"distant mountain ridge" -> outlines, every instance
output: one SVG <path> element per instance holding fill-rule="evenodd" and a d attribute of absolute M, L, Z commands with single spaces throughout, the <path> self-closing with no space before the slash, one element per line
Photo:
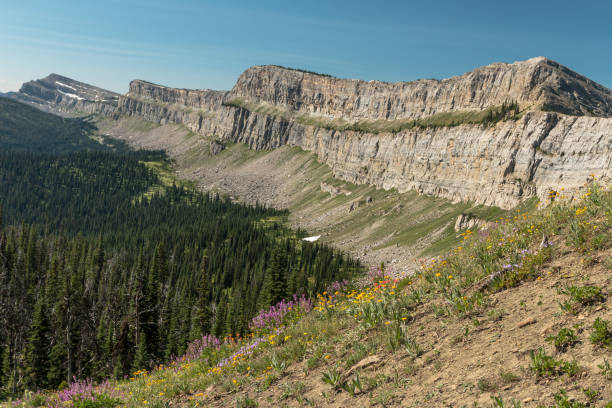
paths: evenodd
<path fill-rule="evenodd" d="M 545 199 L 549 190 L 562 186 L 571 189 L 579 188 L 591 174 L 612 178 L 612 91 L 547 58 L 538 57 L 509 64 L 495 63 L 449 79 L 392 83 L 342 79 L 272 65 L 251 67 L 244 72 L 230 91 L 196 90 L 171 88 L 140 80 L 131 81 L 128 94 L 120 95 L 56 75 L 26 83 L 15 97 L 60 113 L 94 113 L 115 117 L 135 116 L 159 124 L 181 124 L 204 138 L 246 143 L 252 149 L 272 149 L 285 145 L 296 146 L 314 153 L 331 168 L 335 177 L 358 184 L 371 184 L 386 189 L 395 188 L 402 192 L 410 190 L 450 199 L 511 208 L 524 199 L 536 195 Z M 161 149 L 177 141 L 169 139 L 159 143 Z M 511 113 L 506 109 L 511 102 L 516 104 Z"/>
<path fill-rule="evenodd" d="M 116 111 L 119 94 L 56 74 L 51 74 L 44 78 L 24 83 L 18 93 L 14 93 L 9 97 L 34 106 L 42 110 L 62 114 L 102 114 L 109 115 Z"/>
<path fill-rule="evenodd" d="M 381 120 L 416 119 L 444 112 L 480 110 L 515 100 L 525 109 L 540 109 L 575 115 L 612 116 L 612 91 L 553 61 L 543 57 L 538 57 L 512 63 L 496 63 L 481 67 L 462 75 L 440 80 L 425 79 L 409 82 L 385 83 L 386 82 L 341 79 L 270 66 L 257 66 L 247 69 L 240 77 L 227 98 L 241 98 L 251 102 L 262 102 L 285 106 L 300 112 L 350 120 Z"/>

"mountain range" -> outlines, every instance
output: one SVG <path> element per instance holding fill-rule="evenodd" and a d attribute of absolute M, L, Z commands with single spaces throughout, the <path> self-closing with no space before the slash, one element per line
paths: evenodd
<path fill-rule="evenodd" d="M 225 192 L 242 201 L 287 207 L 292 211 L 293 223 L 314 231 L 370 261 L 395 260 L 407 266 L 412 257 L 393 247 L 409 243 L 422 251 L 435 242 L 449 240 L 456 230 L 487 221 L 490 217 L 479 208 L 511 209 L 531 198 L 548 202 L 550 192 L 563 188 L 568 194 L 579 194 L 585 182 L 595 176 L 609 182 L 612 172 L 612 91 L 547 58 L 539 57 L 512 63 L 494 63 L 453 78 L 393 83 L 334 78 L 328 75 L 270 65 L 251 67 L 241 74 L 230 91 L 176 89 L 140 80 L 131 81 L 128 94 L 121 95 L 54 74 L 25 84 L 12 98 L 61 115 L 96 115 L 100 131 L 138 146 L 167 150 L 176 161 L 181 176 L 193 180 L 204 188 Z M 355 233 L 355 226 L 370 219 L 369 232 Z M 294 156 L 293 147 L 315 156 Z M 331 174 L 314 171 L 321 163 Z M 237 148 L 234 143 L 245 144 L 252 153 Z M 426 230 L 413 237 L 407 230 Z M 414 199 L 413 193 L 434 199 Z M 384 253 L 369 260 L 368 253 Z M 434 204 L 436 198 L 445 199 L 438 205 Z"/>

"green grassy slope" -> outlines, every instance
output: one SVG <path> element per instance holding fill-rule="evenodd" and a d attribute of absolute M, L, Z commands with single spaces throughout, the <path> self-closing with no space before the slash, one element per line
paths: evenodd
<path fill-rule="evenodd" d="M 521 211 L 501 218 L 485 231 L 463 233 L 462 243 L 444 256 L 422 265 L 417 274 L 392 281 L 380 273 L 363 286 L 337 286 L 317 296 L 313 309 L 302 303 L 282 316 L 281 325 L 272 318 L 245 339 L 227 339 L 220 345 L 199 345 L 196 352 L 150 372 L 138 371 L 129 379 L 88 389 L 117 399 L 99 407 L 126 406 L 178 407 L 379 406 L 439 407 L 443 406 L 576 408 L 612 406 L 612 323 L 609 316 L 612 303 L 612 192 L 593 183 L 579 201 L 561 198 L 547 208 L 527 213 Z M 56 393 L 29 396 L 29 401 L 54 401 Z M 96 403 L 108 397 L 94 396 Z"/>

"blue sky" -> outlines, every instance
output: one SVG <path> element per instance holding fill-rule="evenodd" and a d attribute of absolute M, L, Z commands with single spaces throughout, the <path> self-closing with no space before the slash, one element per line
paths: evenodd
<path fill-rule="evenodd" d="M 242 71 L 252 65 L 273 64 L 302 68 L 348 78 L 406 81 L 422 78 L 442 78 L 461 74 L 479 66 L 498 61 L 511 62 L 541 55 L 551 58 L 612 89 L 612 1 L 474 1 L 470 0 L 438 1 L 294 1 L 98 0 L 2 0 L 0 7 L 0 91 L 17 90 L 22 82 L 54 72 L 119 92 L 127 91 L 129 80 L 138 78 L 174 87 L 229 89 Z"/>

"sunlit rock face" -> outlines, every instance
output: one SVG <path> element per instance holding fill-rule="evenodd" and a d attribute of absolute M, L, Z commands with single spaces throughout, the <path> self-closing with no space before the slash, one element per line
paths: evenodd
<path fill-rule="evenodd" d="M 121 94 L 106 90 L 56 74 L 52 74 L 44 78 L 24 83 L 19 92 L 12 94 L 13 98 L 43 110 L 63 115 L 72 115 L 97 114 L 110 115 L 116 113 L 118 99 Z"/>
<path fill-rule="evenodd" d="M 607 182 L 612 175 L 612 91 L 552 61 L 541 57 L 510 64 L 496 63 L 450 79 L 392 83 L 342 79 L 274 66 L 259 66 L 246 69 L 231 91 L 175 89 L 139 80 L 131 81 L 129 93 L 120 95 L 53 74 L 46 78 L 26 83 L 13 97 L 55 112 L 104 114 L 110 116 L 138 116 L 159 124 L 181 123 L 193 132 L 216 141 L 228 140 L 244 143 L 254 149 L 272 149 L 285 145 L 297 146 L 314 153 L 333 170 L 335 177 L 352 182 L 372 184 L 386 189 L 411 190 L 451 199 L 510 208 L 531 195 L 545 198 L 551 189 L 578 190 L 593 174 Z M 311 125 L 299 120 L 300 115 L 351 122 L 372 121 L 414 120 L 451 112 L 483 111 L 511 101 L 516 102 L 522 111 L 518 118 L 487 124 L 464 124 L 442 127 L 412 127 L 394 133 L 339 130 L 319 125 Z M 248 106 L 266 106 L 269 111 L 248 110 Z M 241 100 L 242 106 L 231 102 Z"/>

